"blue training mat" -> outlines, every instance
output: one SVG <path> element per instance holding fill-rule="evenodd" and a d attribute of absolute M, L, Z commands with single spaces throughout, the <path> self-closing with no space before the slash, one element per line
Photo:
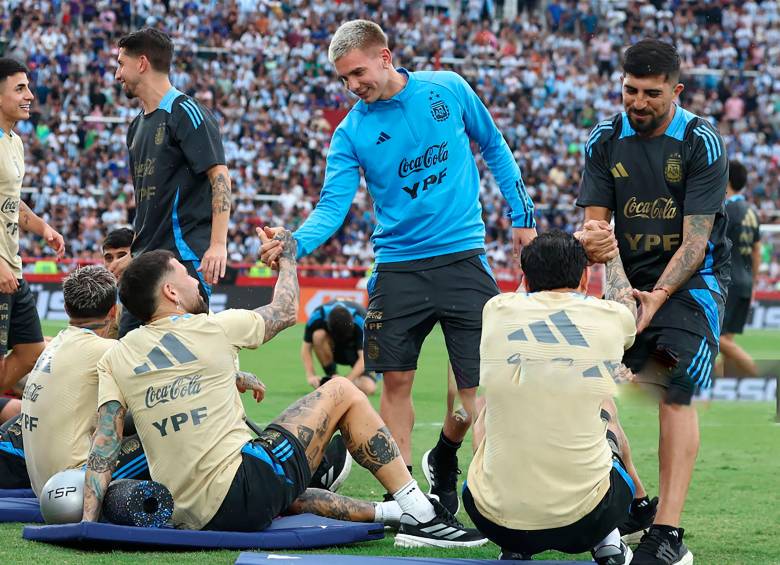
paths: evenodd
<path fill-rule="evenodd" d="M 39 502 L 37 498 L 0 498 L 0 522 L 32 522 L 43 523 L 44 521 L 41 515 Z"/>
<path fill-rule="evenodd" d="M 24 539 L 67 545 L 78 545 L 85 549 L 90 548 L 122 547 L 136 549 L 143 546 L 153 546 L 160 548 L 287 549 L 319 548 L 384 538 L 383 524 L 356 523 L 330 519 L 308 514 L 276 518 L 269 528 L 261 532 L 228 532 L 181 530 L 170 528 L 146 528 L 89 522 L 60 525 L 26 526 L 23 531 Z"/>
<path fill-rule="evenodd" d="M 0 489 L 0 498 L 37 498 L 35 494 L 32 489 Z"/>
<path fill-rule="evenodd" d="M 270 563 L 291 563 L 305 565 L 337 565 L 348 564 L 405 565 L 428 564 L 453 565 L 519 564 L 540 565 L 582 565 L 594 562 L 535 560 L 531 561 L 509 560 L 481 560 L 477 559 L 402 557 L 361 556 L 351 556 L 332 554 L 302 554 L 298 555 L 290 554 L 275 554 L 242 552 L 236 561 L 234 565 L 258 565 Z M 444 548 L 442 551 L 451 551 Z"/>

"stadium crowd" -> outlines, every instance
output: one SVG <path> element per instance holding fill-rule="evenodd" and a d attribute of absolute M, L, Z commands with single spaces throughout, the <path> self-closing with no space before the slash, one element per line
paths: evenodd
<path fill-rule="evenodd" d="M 253 228 L 261 224 L 298 227 L 317 202 L 333 125 L 354 101 L 338 81 L 326 56 L 329 39 L 341 21 L 362 16 L 381 23 L 391 40 L 396 65 L 412 69 L 451 68 L 466 77 L 486 103 L 516 156 L 536 207 L 540 233 L 554 226 L 572 232 L 583 216 L 574 204 L 579 184 L 584 142 L 595 123 L 622 109 L 620 101 L 619 56 L 625 45 L 649 35 L 674 41 L 684 60 L 684 106 L 694 113 L 713 119 L 727 143 L 729 156 L 743 161 L 750 173 L 746 194 L 760 208 L 762 224 L 779 222 L 780 195 L 780 8 L 774 0 L 735 2 L 725 0 L 585 1 L 517 2 L 518 14 L 510 1 L 456 0 L 393 1 L 309 0 L 215 2 L 124 0 L 23 2 L 0 0 L 0 54 L 20 59 L 30 67 L 36 100 L 31 121 L 17 124 L 26 146 L 26 198 L 32 209 L 63 234 L 72 258 L 99 259 L 101 238 L 112 229 L 132 223 L 135 208 L 125 142 L 128 123 L 140 108 L 123 95 L 114 78 L 117 38 L 129 30 L 148 25 L 162 27 L 177 44 L 172 83 L 210 108 L 220 121 L 234 195 L 228 250 L 232 262 L 255 262 L 260 244 Z M 339 234 L 300 263 L 316 275 L 328 264 L 336 276 L 349 275 L 352 267 L 372 264 L 369 236 L 375 223 L 369 196 L 361 189 Z M 511 244 L 504 200 L 483 161 L 479 160 L 489 256 L 495 268 L 511 266 Z M 29 234 L 23 232 L 20 247 L 26 257 L 43 257 L 47 251 Z M 780 277 L 780 257 L 768 244 L 765 259 L 769 276 Z"/>

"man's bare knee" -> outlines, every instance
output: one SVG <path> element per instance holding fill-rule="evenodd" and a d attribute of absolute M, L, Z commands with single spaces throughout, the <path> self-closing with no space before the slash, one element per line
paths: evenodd
<path fill-rule="evenodd" d="M 411 393 L 414 377 L 414 371 L 405 371 L 403 372 L 385 372 L 383 378 L 383 385 L 385 394 L 392 395 L 403 395 Z"/>

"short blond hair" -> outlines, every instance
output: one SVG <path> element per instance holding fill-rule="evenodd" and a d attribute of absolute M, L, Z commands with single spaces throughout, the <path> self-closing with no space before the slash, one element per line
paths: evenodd
<path fill-rule="evenodd" d="M 352 20 L 341 25 L 334 34 L 329 46 L 328 55 L 330 62 L 334 63 L 351 51 L 355 49 L 365 49 L 373 46 L 388 47 L 388 42 L 387 37 L 379 25 L 373 22 L 366 20 Z"/>

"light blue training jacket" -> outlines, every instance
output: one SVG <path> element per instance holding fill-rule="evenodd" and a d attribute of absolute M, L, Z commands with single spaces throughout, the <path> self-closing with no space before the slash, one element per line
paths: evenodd
<path fill-rule="evenodd" d="M 487 109 L 465 80 L 456 73 L 448 71 L 409 72 L 401 68 L 399 72 L 409 77 L 406 86 L 392 98 L 367 104 L 359 100 L 334 132 L 329 150 L 324 184 L 319 203 L 306 221 L 295 233 L 299 257 L 312 252 L 340 228 L 357 192 L 361 167 L 374 205 L 377 225 L 371 237 L 377 263 L 404 261 L 432 257 L 484 247 L 485 229 L 479 197 L 479 175 L 470 145 L 470 139 L 477 143 L 511 210 L 512 227 L 535 228 L 533 204 L 526 191 L 518 165 Z"/>

